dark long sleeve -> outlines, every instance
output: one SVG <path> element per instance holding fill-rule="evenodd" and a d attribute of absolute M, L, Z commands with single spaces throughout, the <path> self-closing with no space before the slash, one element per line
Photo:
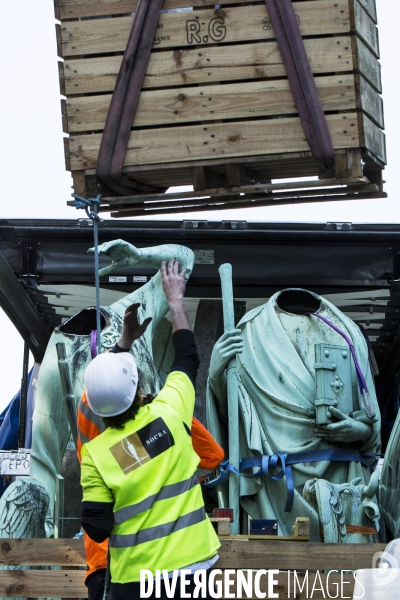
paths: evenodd
<path fill-rule="evenodd" d="M 172 338 L 175 351 L 175 356 L 170 371 L 182 371 L 190 378 L 194 387 L 199 366 L 199 358 L 196 346 L 193 331 L 185 329 L 181 329 L 174 332 Z"/>
<path fill-rule="evenodd" d="M 83 501 L 82 506 L 81 525 L 90 538 L 96 542 L 101 543 L 110 536 L 114 523 L 114 516 L 113 509 L 114 503 L 96 502 Z"/>

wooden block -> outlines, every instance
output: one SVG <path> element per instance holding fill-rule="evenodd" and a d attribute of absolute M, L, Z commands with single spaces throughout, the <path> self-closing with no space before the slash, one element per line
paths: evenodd
<path fill-rule="evenodd" d="M 68 125 L 67 108 L 67 104 L 65 99 L 61 99 L 60 103 L 61 103 L 62 124 L 63 131 L 64 133 L 68 133 Z"/>
<path fill-rule="evenodd" d="M 66 95 L 65 81 L 64 70 L 64 62 L 62 61 L 58 61 L 58 70 L 59 78 L 60 94 L 64 96 Z"/>
<path fill-rule="evenodd" d="M 379 58 L 379 46 L 378 31 L 374 22 L 358 1 L 359 0 L 349 0 L 350 4 L 350 13 L 352 25 L 352 30 L 355 31 L 376 57 Z"/>
<path fill-rule="evenodd" d="M 145 91 L 141 93 L 133 123 L 134 127 L 161 125 L 181 125 L 185 123 L 200 121 L 204 123 L 204 131 L 208 130 L 208 122 L 226 119 L 239 119 L 255 117 L 265 117 L 298 114 L 288 80 L 283 81 L 269 81 L 247 82 L 221 85 Z M 111 100 L 111 95 L 97 95 L 95 96 L 71 98 L 67 100 L 68 120 L 68 128 L 71 133 L 103 130 Z M 351 110 L 356 108 L 355 84 L 353 75 L 316 77 L 316 85 L 324 111 Z"/>
<path fill-rule="evenodd" d="M 63 55 L 63 49 L 62 38 L 61 25 L 57 24 L 55 26 L 56 35 L 57 53 L 57 54 L 60 57 L 64 56 Z"/>
<path fill-rule="evenodd" d="M 60 1 L 61 0 L 53 0 L 54 8 L 54 13 L 55 19 L 60 20 L 61 20 Z"/>
<path fill-rule="evenodd" d="M 386 154 L 386 146 L 385 135 L 364 113 L 359 115 L 361 139 L 361 146 L 368 150 L 377 160 L 379 165 L 386 165 L 387 161 Z"/>
<path fill-rule="evenodd" d="M 354 63 L 355 68 L 372 86 L 378 93 L 382 93 L 381 66 L 377 59 L 362 41 L 355 35 L 352 40 Z"/>
<path fill-rule="evenodd" d="M 359 0 L 359 1 L 361 5 L 375 23 L 377 23 L 377 15 L 376 4 L 376 0 Z"/>
<path fill-rule="evenodd" d="M 67 171 L 71 171 L 72 167 L 71 168 L 70 151 L 70 142 L 69 138 L 64 137 L 66 138 L 63 138 L 64 150 L 65 167 Z"/>
<path fill-rule="evenodd" d="M 195 48 L 151 53 L 142 89 L 167 86 L 186 85 L 262 78 L 285 77 L 286 73 L 276 41 L 247 44 L 222 45 L 202 48 L 200 52 Z M 85 94 L 113 91 L 121 62 L 122 56 L 102 56 L 101 58 L 75 59 L 67 59 L 64 63 L 66 95 Z M 304 41 L 311 68 L 314 74 L 345 73 L 353 70 L 352 36 L 345 35 L 325 38 L 305 39 Z M 358 68 L 367 78 L 369 71 L 372 84 L 376 81 L 376 70 L 379 65 L 378 61 L 360 40 L 359 41 L 366 51 L 359 58 L 355 56 L 360 64 Z"/>
<path fill-rule="evenodd" d="M 297 517 L 295 522 L 293 526 L 292 527 L 293 535 L 296 536 L 310 536 L 310 522 L 308 517 Z"/>
<path fill-rule="evenodd" d="M 215 171 L 211 169 L 204 166 L 200 166 L 198 167 L 193 167 L 193 186 L 194 190 L 203 190 L 222 187 L 226 187 L 226 177 Z"/>
<path fill-rule="evenodd" d="M 220 536 L 229 536 L 230 534 L 230 519 L 228 518 L 218 518 L 210 517 L 210 520 L 216 530 L 217 534 Z"/>
<path fill-rule="evenodd" d="M 363 173 L 362 171 L 361 152 L 360 148 L 346 150 L 345 154 L 335 156 L 335 177 L 339 179 L 345 179 L 353 177 L 362 177 Z"/>
<path fill-rule="evenodd" d="M 376 92 L 368 82 L 368 81 L 361 76 L 356 77 L 357 103 L 357 107 L 361 109 L 379 128 L 384 129 L 384 121 L 383 100 Z"/>
<path fill-rule="evenodd" d="M 77 170 L 79 171 L 74 171 L 72 172 L 73 182 L 74 193 L 82 197 L 87 198 L 86 182 L 85 175 L 85 171 L 83 170 Z"/>
<path fill-rule="evenodd" d="M 165 129 L 138 130 L 131 133 L 125 155 L 125 165 L 159 164 L 168 156 L 168 161 L 205 160 L 213 158 L 265 154 L 275 154 L 287 152 L 309 152 L 309 147 L 299 117 L 214 124 L 212 128 L 204 130 L 203 125 L 169 128 L 167 136 Z M 102 134 L 87 135 L 74 135 L 69 138 L 71 165 L 73 170 L 95 168 Z M 356 113 L 326 115 L 334 148 L 350 148 L 359 146 L 358 126 Z"/>
<path fill-rule="evenodd" d="M 228 187 L 236 187 L 260 183 L 270 183 L 271 179 L 264 174 L 258 173 L 251 169 L 247 168 L 242 164 L 232 163 L 226 165 L 227 183 Z"/>
<path fill-rule="evenodd" d="M 200 53 L 201 48 L 221 42 L 232 43 L 270 39 L 275 39 L 273 30 L 269 23 L 265 5 L 250 5 L 242 7 L 222 7 L 218 9 L 203 9 L 195 17 L 193 13 L 169 13 L 160 15 L 153 47 L 160 49 L 179 47 L 187 49 L 195 45 Z M 121 52 L 125 49 L 132 25 L 133 16 L 98 19 L 79 21 L 64 21 L 62 27 L 62 49 L 64 57 Z M 334 4 L 321 0 L 295 2 L 294 6 L 300 22 L 300 29 L 303 36 L 312 35 L 321 35 L 350 33 L 349 0 L 337 0 Z M 361 31 L 368 39 L 368 45 L 372 40 L 367 24 L 357 11 L 355 19 Z M 359 4 L 359 9 L 369 22 L 373 23 Z"/>

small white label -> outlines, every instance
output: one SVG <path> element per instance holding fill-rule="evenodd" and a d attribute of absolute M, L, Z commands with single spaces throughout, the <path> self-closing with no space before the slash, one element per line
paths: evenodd
<path fill-rule="evenodd" d="M 147 276 L 134 276 L 133 278 L 133 282 L 136 283 L 146 283 L 147 281 Z"/>
<path fill-rule="evenodd" d="M 127 281 L 127 277 L 125 276 L 110 276 L 109 278 L 109 282 L 112 283 L 126 283 Z"/>
<path fill-rule="evenodd" d="M 214 264 L 214 250 L 194 250 L 195 258 L 195 264 Z"/>

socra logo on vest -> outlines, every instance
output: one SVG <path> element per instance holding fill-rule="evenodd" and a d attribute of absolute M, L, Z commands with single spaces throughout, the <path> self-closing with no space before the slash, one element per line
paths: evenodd
<path fill-rule="evenodd" d="M 121 440 L 109 449 L 124 473 L 127 474 L 136 469 L 160 454 L 175 444 L 174 439 L 168 427 L 162 418 L 159 417 L 141 429 Z"/>

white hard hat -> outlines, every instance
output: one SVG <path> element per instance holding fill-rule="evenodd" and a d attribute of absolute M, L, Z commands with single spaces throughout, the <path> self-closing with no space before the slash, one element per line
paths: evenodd
<path fill-rule="evenodd" d="M 94 358 L 85 371 L 84 382 L 86 388 L 87 398 L 90 407 L 94 413 L 102 417 L 110 417 L 118 415 L 126 411 L 131 405 L 134 399 L 138 385 L 138 374 L 136 364 L 133 357 L 129 352 L 117 353 L 110 352 L 101 354 Z"/>

